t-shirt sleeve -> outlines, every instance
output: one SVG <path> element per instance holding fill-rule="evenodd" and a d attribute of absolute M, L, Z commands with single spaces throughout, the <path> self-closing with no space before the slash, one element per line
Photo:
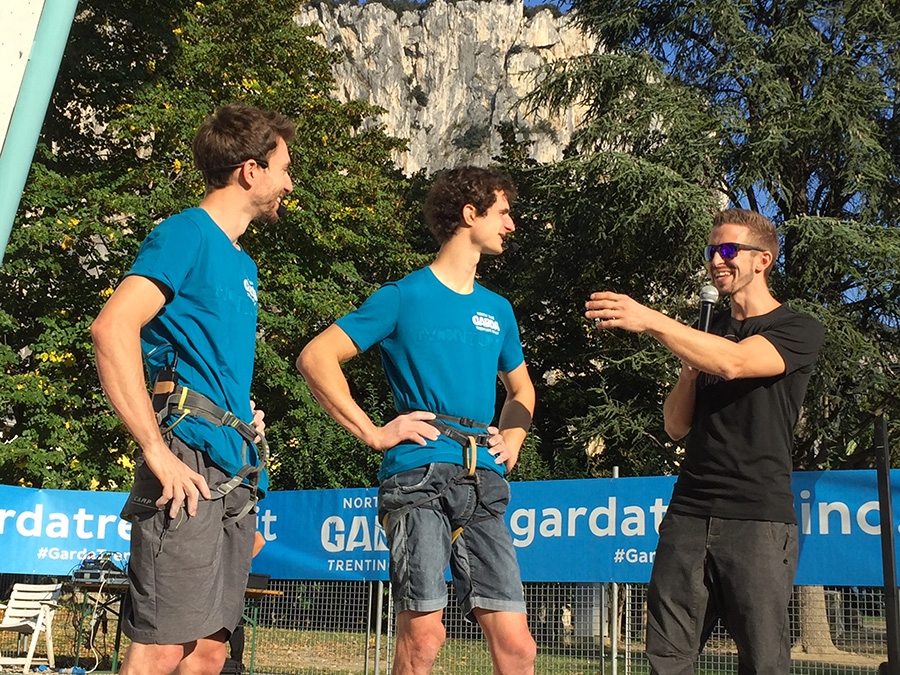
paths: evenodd
<path fill-rule="evenodd" d="M 785 374 L 813 366 L 824 341 L 824 328 L 816 319 L 808 315 L 795 313 L 788 319 L 764 331 L 762 335 L 771 342 L 785 361 Z"/>
<path fill-rule="evenodd" d="M 165 285 L 176 295 L 195 266 L 202 243 L 203 232 L 187 218 L 165 220 L 154 228 L 145 239 L 130 270 L 125 276 L 136 275 L 143 276 L 157 281 Z"/>
<path fill-rule="evenodd" d="M 520 334 L 517 322 L 511 306 L 508 305 L 508 318 L 504 323 L 510 327 L 504 333 L 503 342 L 498 365 L 498 371 L 504 373 L 512 371 L 521 365 L 524 361 L 524 356 L 521 344 Z"/>
<path fill-rule="evenodd" d="M 335 322 L 351 339 L 363 353 L 392 334 L 396 327 L 399 313 L 400 299 L 400 290 L 395 284 L 389 283 L 377 290 L 357 309 L 339 319 Z"/>

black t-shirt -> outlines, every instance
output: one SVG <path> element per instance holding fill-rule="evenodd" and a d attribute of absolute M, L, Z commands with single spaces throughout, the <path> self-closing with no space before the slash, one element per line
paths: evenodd
<path fill-rule="evenodd" d="M 752 335 L 762 335 L 775 347 L 785 362 L 785 373 L 772 377 L 726 380 L 703 372 L 698 376 L 694 416 L 691 430 L 687 438 L 686 453 L 669 508 L 673 512 L 700 516 L 796 523 L 791 484 L 793 432 L 818 353 L 824 340 L 824 329 L 817 320 L 782 305 L 769 313 L 739 321 L 726 312 L 714 316 L 710 332 L 737 342 Z"/>

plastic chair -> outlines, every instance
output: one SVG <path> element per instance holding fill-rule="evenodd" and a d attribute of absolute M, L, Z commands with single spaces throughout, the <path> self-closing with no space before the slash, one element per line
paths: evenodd
<path fill-rule="evenodd" d="M 23 667 L 22 672 L 29 673 L 33 662 L 47 663 L 51 668 L 55 667 L 52 634 L 52 621 L 58 606 L 57 602 L 61 593 L 62 583 L 41 585 L 18 583 L 14 586 L 9 600 L 5 607 L 4 617 L 0 623 L 0 631 L 12 631 L 20 634 L 18 652 L 17 656 L 5 656 L 0 653 L 0 666 L 14 665 Z M 34 657 L 37 640 L 42 631 L 44 633 L 47 650 L 47 658 Z"/>

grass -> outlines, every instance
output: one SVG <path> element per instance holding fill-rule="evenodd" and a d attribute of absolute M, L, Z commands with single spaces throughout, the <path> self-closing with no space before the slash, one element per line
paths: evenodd
<path fill-rule="evenodd" d="M 360 632 L 291 629 L 272 627 L 259 627 L 256 638 L 255 669 L 257 673 L 286 673 L 302 675 L 358 675 L 363 673 L 367 653 L 369 672 L 375 670 L 375 639 Z M 604 654 L 605 660 L 601 668 L 601 651 L 593 641 L 576 641 L 570 646 L 540 645 L 535 671 L 539 674 L 585 675 L 611 672 L 608 646 Z M 484 640 L 467 636 L 450 638 L 442 649 L 433 671 L 434 675 L 493 675 L 491 660 Z M 58 669 L 73 666 L 80 605 L 67 599 L 56 616 L 53 630 Z M 876 672 L 878 654 L 844 665 L 827 662 L 827 656 L 821 661 L 796 659 L 792 664 L 791 675 L 858 675 Z M 82 644 L 80 665 L 90 670 L 99 659 L 98 672 L 108 671 L 111 664 L 116 625 L 114 614 L 108 613 L 106 621 L 98 620 L 95 640 L 96 656 Z M 696 671 L 698 675 L 717 675 L 721 673 L 737 673 L 737 658 L 731 653 L 715 653 L 711 650 L 701 657 Z M 645 675 L 650 671 L 640 645 L 632 644 L 628 671 L 632 675 Z M 0 632 L 0 651 L 7 656 L 15 647 L 15 635 Z M 379 672 L 385 672 L 388 640 L 382 635 Z M 249 667 L 251 630 L 248 626 L 246 633 L 247 645 L 244 662 Z M 624 649 L 619 649 L 618 672 L 625 673 Z M 45 644 L 42 638 L 38 644 L 38 653 L 45 653 Z M 127 638 L 122 638 L 122 654 L 128 643 Z"/>

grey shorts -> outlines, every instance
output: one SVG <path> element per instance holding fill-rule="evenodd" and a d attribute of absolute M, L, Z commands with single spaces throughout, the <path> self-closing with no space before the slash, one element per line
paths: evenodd
<path fill-rule="evenodd" d="M 446 568 L 449 563 L 457 596 L 464 615 L 471 619 L 473 609 L 526 613 L 520 573 L 511 537 L 503 518 L 509 499 L 509 485 L 503 477 L 491 470 L 478 469 L 473 477 L 464 476 L 463 467 L 447 463 L 435 463 L 397 474 L 382 482 L 379 491 L 379 517 L 384 524 L 390 549 L 390 578 L 397 611 L 434 612 L 447 606 Z M 463 526 L 461 534 L 451 546 L 452 531 Z"/>
<path fill-rule="evenodd" d="M 221 499 L 210 501 L 200 500 L 196 516 L 188 518 L 184 511 L 174 519 L 169 519 L 167 512 L 152 508 L 141 509 L 140 503 L 153 503 L 161 493 L 161 485 L 143 462 L 139 460 L 132 493 L 122 514 L 132 521 L 131 554 L 128 569 L 130 583 L 122 611 L 123 631 L 133 641 L 144 644 L 183 644 L 213 635 L 224 628 L 230 633 L 240 622 L 250 564 L 255 528 L 255 518 L 252 512 L 236 522 L 223 526 L 224 519 L 239 512 L 251 496 L 249 488 L 239 487 Z M 173 452 L 194 470 L 204 476 L 211 487 L 231 477 L 209 461 L 205 454 L 189 447 L 175 436 L 168 439 Z"/>

